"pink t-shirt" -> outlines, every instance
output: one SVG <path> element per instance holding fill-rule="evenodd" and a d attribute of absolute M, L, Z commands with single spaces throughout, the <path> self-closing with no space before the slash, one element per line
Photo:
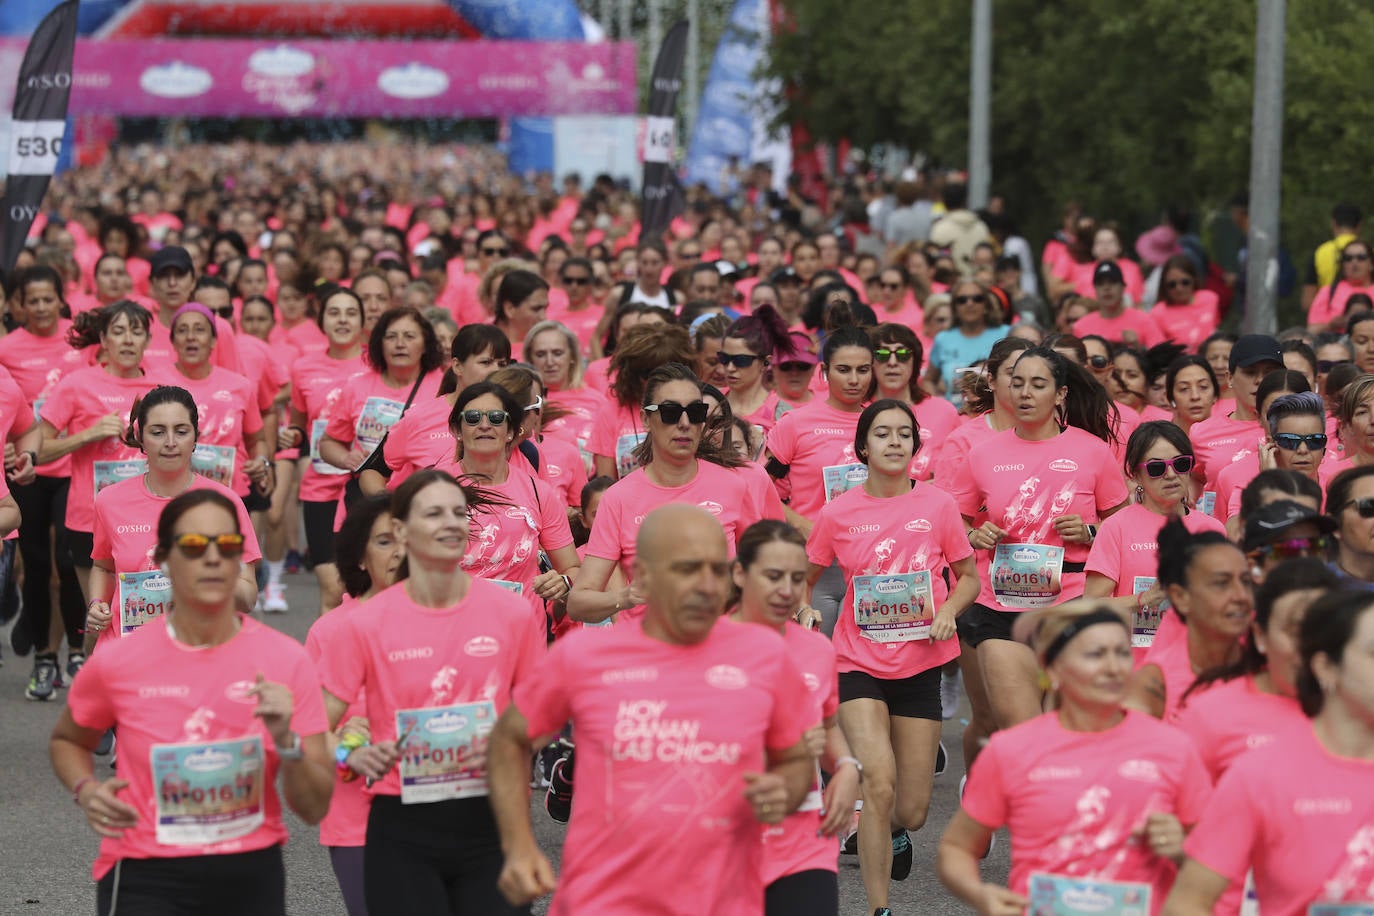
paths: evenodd
<path fill-rule="evenodd" d="M 1130 331 L 1135 333 L 1137 339 L 1133 344 L 1143 349 L 1147 349 L 1161 342 L 1163 338 L 1158 324 L 1150 319 L 1149 314 L 1136 308 L 1126 307 L 1118 316 L 1108 318 L 1100 312 L 1092 312 L 1079 319 L 1074 325 L 1074 335 L 1081 337 L 1094 334 L 1114 343 L 1126 341 L 1125 332 Z"/>
<path fill-rule="evenodd" d="M 639 625 L 577 630 L 558 642 L 533 675 L 515 688 L 512 701 L 527 718 L 530 737 L 553 735 L 571 720 L 578 745 L 577 786 L 551 916 L 592 913 L 602 916 L 631 916 L 651 912 L 673 916 L 757 916 L 764 910 L 763 851 L 759 825 L 743 795 L 745 773 L 765 771 L 768 752 L 793 748 L 806 729 L 819 723 L 814 704 L 782 637 L 762 626 L 724 620 L 717 623 L 703 641 L 691 646 L 670 645 L 647 636 Z M 665 823 L 678 824 L 672 856 L 658 855 Z"/>
<path fill-rule="evenodd" d="M 320 666 L 320 680 L 325 690 L 344 702 L 365 707 L 373 743 L 398 739 L 396 712 L 490 701 L 494 720 L 509 702 L 511 688 L 541 663 L 545 639 L 544 614 L 535 614 L 526 601 L 489 582 L 474 578 L 464 599 L 452 607 L 434 609 L 415 604 L 402 581 L 375 596 L 350 614 Z M 370 788 L 371 795 L 401 795 L 401 779 L 395 768 Z"/>
<path fill-rule="evenodd" d="M 558 491 L 565 505 L 574 508 L 580 508 L 581 493 L 588 480 L 587 474 L 581 453 L 575 444 L 546 434 L 536 444 L 540 457 L 539 477 L 554 486 Z"/>
<path fill-rule="evenodd" d="M 784 820 L 783 824 L 763 826 L 764 859 L 763 880 L 766 886 L 785 876 L 809 870 L 838 871 L 838 844 L 836 838 L 820 836 L 822 795 L 819 778 L 813 789 L 796 812 Z M 812 705 L 811 717 L 818 723 L 837 714 L 839 702 L 838 681 L 835 651 L 830 641 L 822 634 L 788 621 L 783 633 L 787 654 L 800 672 L 806 687 L 805 699 Z"/>
<path fill-rule="evenodd" d="M 540 614 L 544 612 L 542 600 L 532 591 L 531 583 L 539 574 L 539 551 L 549 552 L 571 545 L 573 541 L 563 500 L 553 487 L 527 474 L 511 471 L 503 484 L 479 482 L 481 486 L 511 505 L 477 507 L 471 514 L 470 533 L 467 550 L 461 567 L 473 577 L 519 584 L 525 597 Z"/>
<path fill-rule="evenodd" d="M 1214 411 L 1211 417 L 1194 425 L 1190 431 L 1189 437 L 1194 446 L 1198 462 L 1193 473 L 1205 473 L 1207 491 L 1216 492 L 1221 471 L 1229 464 L 1256 454 L 1263 435 L 1257 420 L 1237 420 Z"/>
<path fill-rule="evenodd" d="M 159 318 L 159 308 L 154 304 L 150 304 L 151 321 L 149 331 L 149 340 L 144 353 L 144 366 L 155 368 L 170 368 L 178 358 L 171 341 L 170 327 L 162 324 Z M 233 328 L 223 317 L 215 316 L 215 337 L 210 359 L 213 365 L 235 372 L 240 372 L 237 338 Z"/>
<path fill-rule="evenodd" d="M 361 357 L 341 360 L 330 358 L 325 352 L 303 356 L 292 368 L 291 407 L 306 417 L 304 429 L 310 440 L 302 445 L 302 454 L 309 454 L 311 460 L 306 462 L 300 485 L 299 499 L 304 502 L 328 502 L 336 500 L 341 496 L 347 481 L 347 473 L 328 464 L 319 457 L 318 444 L 345 388 L 368 371 Z"/>
<path fill-rule="evenodd" d="M 1008 545 L 1002 552 L 1014 559 L 1013 544 L 1038 544 L 1050 549 L 1061 549 L 1064 566 L 1086 562 L 1089 545 L 1064 542 L 1053 526 L 1054 518 L 1077 513 L 1086 524 L 1097 524 L 1101 513 L 1124 503 L 1128 494 L 1113 453 L 1105 442 L 1074 426 L 1059 435 L 1042 441 L 1027 441 L 1018 436 L 1014 428 L 1003 431 L 974 447 L 965 463 L 954 466 L 952 486 L 961 515 L 977 520 L 981 507 L 987 507 L 987 517 L 1008 533 L 1000 543 Z M 1055 604 L 1082 595 L 1084 573 L 1065 570 L 1061 573 L 1059 594 L 1044 604 Z M 1016 611 L 1027 608 L 1003 605 L 994 594 L 993 574 L 981 579 L 979 603 L 995 610 Z"/>
<path fill-rule="evenodd" d="M 282 330 L 286 341 L 304 355 L 317 354 L 322 354 L 327 351 L 329 344 L 328 338 L 313 320 L 306 319 L 289 328 L 279 324 L 273 331 Z"/>
<path fill-rule="evenodd" d="M 1253 871 L 1258 904 L 1264 916 L 1304 916 L 1313 903 L 1365 903 L 1374 902 L 1374 854 L 1374 761 L 1340 757 L 1325 749 L 1310 726 L 1239 757 L 1220 781 L 1203 817 L 1185 843 L 1185 852 L 1194 860 L 1235 883 L 1244 882 L 1248 869 Z"/>
<path fill-rule="evenodd" d="M 118 415 L 126 424 L 134 401 L 157 384 L 159 379 L 148 375 L 126 378 L 114 376 L 101 367 L 89 367 L 66 375 L 55 387 L 40 411 L 41 417 L 60 432 L 64 430 L 71 434 L 88 428 L 101 418 L 112 413 Z M 116 437 L 109 437 L 79 448 L 72 455 L 72 472 L 67 504 L 66 525 L 70 530 L 88 532 L 94 529 L 93 505 L 96 490 L 95 477 L 97 462 L 123 462 L 144 457 L 141 451 L 126 446 Z"/>
<path fill-rule="evenodd" d="M 571 311 L 565 293 L 560 296 L 555 308 L 554 290 L 551 290 L 547 317 L 551 320 L 559 321 L 569 328 L 576 336 L 584 353 L 589 352 L 597 326 L 604 312 L 591 301 L 579 311 Z"/>
<path fill-rule="evenodd" d="M 290 382 L 290 367 L 301 355 L 293 348 L 284 344 L 270 344 L 250 335 L 239 335 L 241 374 L 255 384 L 259 409 L 264 414 L 272 408 L 281 389 Z"/>
<path fill-rule="evenodd" d="M 1167 305 L 1162 302 L 1156 304 L 1148 314 L 1156 326 L 1162 339 L 1170 340 L 1183 345 L 1190 351 L 1195 351 L 1202 341 L 1215 332 L 1220 319 L 1216 294 L 1208 290 L 1198 290 L 1195 295 L 1194 301 L 1188 305 L 1176 306 Z"/>
<path fill-rule="evenodd" d="M 991 413 L 986 413 L 963 420 L 938 447 L 938 451 L 933 461 L 932 480 L 943 489 L 954 493 L 953 482 L 956 467 L 966 463 L 968 456 L 974 447 L 1000 433 L 991 426 Z"/>
<path fill-rule="evenodd" d="M 1243 490 L 1260 473 L 1258 453 L 1254 452 L 1236 461 L 1221 470 L 1217 482 L 1217 499 L 1216 503 L 1218 516 L 1228 520 L 1240 514 L 1240 508 Z M 1324 457 L 1322 462 L 1317 465 L 1317 481 L 1324 495 L 1329 480 L 1342 470 L 1338 463 L 1326 461 Z M 1335 450 L 1329 446 L 1325 455 L 1331 455 Z"/>
<path fill-rule="evenodd" d="M 1080 264 L 1071 262 L 1070 272 L 1066 278 L 1074 282 L 1074 290 L 1081 296 L 1092 298 L 1096 295 L 1094 276 L 1098 262 L 1094 259 Z M 1143 299 L 1144 285 L 1143 276 L 1139 266 L 1135 262 L 1125 258 L 1117 258 L 1114 262 L 1122 272 L 1126 292 L 1134 302 L 1139 302 Z M 1075 323 L 1075 334 L 1081 338 L 1082 334 Z"/>
<path fill-rule="evenodd" d="M 1239 757 L 1255 749 L 1301 737 L 1311 733 L 1311 724 L 1295 698 L 1266 693 L 1259 689 L 1251 674 L 1215 686 L 1193 698 L 1174 724 L 1192 738 L 1204 764 L 1215 782 L 1219 780 Z"/>
<path fill-rule="evenodd" d="M 882 631 L 864 632 L 858 618 L 871 619 L 857 608 L 856 577 L 886 577 L 928 571 L 932 604 L 926 611 L 931 615 L 947 599 L 948 590 L 940 569 L 972 555 L 958 509 L 950 494 L 933 486 L 917 483 L 908 494 L 890 498 L 873 497 L 861 486 L 847 491 L 822 508 L 807 544 L 809 562 L 826 568 L 837 559 L 846 580 L 846 592 L 833 637 L 840 671 L 861 671 L 881 679 L 898 680 L 938 667 L 960 654 L 957 639 L 936 641 L 928 637 L 881 642 Z M 864 580 L 865 595 L 881 597 L 882 582 L 876 578 Z"/>
<path fill-rule="evenodd" d="M 641 418 L 641 410 L 624 407 L 610 395 L 607 395 L 593 422 L 586 449 L 592 456 L 610 458 L 615 461 L 618 477 L 623 478 L 638 467 L 631 452 L 647 434 Z"/>
<path fill-rule="evenodd" d="M 610 378 L 610 356 L 589 362 L 584 371 L 584 383 L 586 387 L 606 394 L 610 392 L 611 387 Z"/>
<path fill-rule="evenodd" d="M 1307 322 L 1309 326 L 1324 325 L 1343 316 L 1346 304 L 1352 295 L 1359 293 L 1374 297 L 1374 285 L 1362 287 L 1353 286 L 1344 280 L 1340 280 L 1335 286 L 1334 293 L 1329 285 L 1318 290 L 1309 308 Z"/>
<path fill-rule="evenodd" d="M 357 778 L 345 782 L 336 768 L 333 792 L 327 814 L 319 825 L 320 844 L 326 846 L 359 847 L 365 845 L 366 827 L 372 797 L 365 792 L 365 780 Z M 344 596 L 339 606 L 319 619 L 310 627 L 305 642 L 305 649 L 318 668 L 336 649 L 337 645 L 346 632 L 349 618 L 365 604 L 350 596 Z M 366 714 L 365 691 L 360 687 L 358 699 L 347 708 L 340 720 L 341 725 L 353 717 Z"/>
<path fill-rule="evenodd" d="M 21 327 L 0 338 L 0 366 L 9 371 L 22 392 L 32 416 L 37 418 L 43 404 L 63 377 L 88 366 L 89 360 L 87 354 L 68 345 L 65 338 L 71 322 L 64 319 L 59 321 L 56 333 L 47 337 L 36 336 Z M 39 476 L 55 478 L 69 477 L 71 473 L 71 458 L 67 455 L 60 460 L 38 467 Z"/>
<path fill-rule="evenodd" d="M 1177 872 L 1173 862 L 1152 853 L 1147 840 L 1139 835 L 1150 813 L 1174 814 L 1186 828 L 1199 820 L 1210 794 L 1212 784 L 1188 737 L 1145 714 L 1127 710 L 1121 722 L 1104 732 L 1073 732 L 1062 727 L 1055 711 L 994 734 L 972 766 L 962 800 L 963 810 L 976 821 L 993 830 L 1007 825 L 1013 842 L 1008 887 L 1015 893 L 1025 894 L 1033 873 L 1151 884 L 1151 913 L 1159 914 Z"/>
<path fill-rule="evenodd" d="M 1214 687 L 1215 683 L 1192 689 L 1197 679 L 1197 672 L 1191 658 L 1185 623 L 1180 629 L 1177 637 L 1158 647 L 1152 646 L 1144 661 L 1144 665 L 1154 665 L 1159 671 L 1163 682 L 1165 694 L 1165 704 L 1162 716 L 1164 722 L 1174 724 L 1189 705 Z"/>
<path fill-rule="evenodd" d="M 570 412 L 565 416 L 545 422 L 542 429 L 544 435 L 560 438 L 577 446 L 584 456 L 584 462 L 589 474 L 593 471 L 588 446 L 594 422 L 599 413 L 606 409 L 605 393 L 585 386 L 581 388 L 553 391 L 545 395 L 545 401 Z"/>
<path fill-rule="evenodd" d="M 909 470 L 912 480 L 932 480 L 936 463 L 943 445 L 954 431 L 960 427 L 965 419 L 950 402 L 941 397 L 930 396 L 912 406 L 920 432 L 921 447 L 914 457 Z"/>
<path fill-rule="evenodd" d="M 399 482 L 419 470 L 452 461 L 456 450 L 456 440 L 448 425 L 453 406 L 446 397 L 432 397 L 422 402 L 418 398 L 392 427 L 384 447 L 384 455 L 387 466 L 392 470 L 392 478 Z"/>
<path fill-rule="evenodd" d="M 248 852 L 286 843 L 276 782 L 279 761 L 273 740 L 254 712 L 258 699 L 247 694 L 258 676 L 288 686 L 294 701 L 291 729 L 303 738 L 324 733 L 327 724 L 315 669 L 301 644 L 251 618 L 243 617 L 240 631 L 224 644 L 196 650 L 173 641 L 164 626 L 149 626 L 92 654 L 70 688 L 67 704 L 77 725 L 98 731 L 118 726 L 119 748 L 116 775 L 130 784 L 117 795 L 138 811 L 137 823 L 118 839 L 102 839 L 92 874 L 98 881 L 121 859 L 167 858 Z M 189 743 L 215 745 L 196 752 L 203 758 L 250 750 L 244 740 L 260 743 L 263 766 L 259 781 L 239 774 L 235 781 L 226 776 L 227 785 L 253 794 L 261 813 L 261 824 L 239 836 L 214 842 L 191 842 L 175 845 L 158 842 L 159 806 L 164 806 L 164 818 L 213 815 L 177 804 L 178 782 L 196 776 L 185 763 L 173 765 Z"/>
<path fill-rule="evenodd" d="M 619 564 L 627 579 L 632 579 L 637 533 L 645 517 L 656 508 L 671 503 L 697 505 L 711 513 L 724 528 L 729 550 L 733 554 L 737 537 L 753 523 L 766 518 L 783 520 L 784 514 L 780 501 L 761 468 L 751 464 L 732 470 L 706 461 L 697 461 L 698 472 L 691 482 L 679 487 L 665 487 L 652 483 L 644 469 L 638 469 L 605 490 L 587 546 L 587 554 Z"/>
<path fill-rule="evenodd" d="M 415 382 L 399 387 L 391 387 L 379 372 L 370 370 L 361 376 L 353 378 L 343 391 L 325 429 L 325 435 L 347 446 L 352 446 L 355 440 L 367 451 L 371 451 L 401 417 Z M 443 374 L 436 369 L 422 379 L 411 405 L 422 404 L 435 398 Z"/>
<path fill-rule="evenodd" d="M 854 449 L 854 439 L 860 413 L 841 411 L 829 406 L 825 398 L 817 397 L 810 402 L 784 414 L 768 435 L 766 451 L 783 464 L 791 467 L 786 481 L 790 484 L 790 508 L 803 517 L 814 520 L 825 503 L 826 490 L 824 468 L 858 464 Z"/>
<path fill-rule="evenodd" d="M 202 379 L 190 379 L 173 370 L 161 374 L 160 381 L 187 389 L 195 400 L 199 414 L 199 431 L 195 470 L 227 486 L 242 496 L 248 495 L 250 485 L 244 468 L 250 457 L 245 446 L 245 436 L 262 432 L 263 424 L 254 383 L 238 373 L 213 366 L 209 375 Z"/>

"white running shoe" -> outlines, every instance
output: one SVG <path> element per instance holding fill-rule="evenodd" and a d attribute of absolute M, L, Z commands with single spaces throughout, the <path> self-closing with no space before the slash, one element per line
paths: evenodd
<path fill-rule="evenodd" d="M 946 672 L 942 673 L 940 690 L 942 714 L 943 719 L 947 720 L 955 718 L 958 714 L 958 710 L 962 683 L 961 672 L 956 668 L 953 674 Z"/>
<path fill-rule="evenodd" d="M 289 609 L 285 596 L 284 586 L 269 584 L 266 590 L 263 605 L 264 613 L 275 614 L 286 613 Z"/>

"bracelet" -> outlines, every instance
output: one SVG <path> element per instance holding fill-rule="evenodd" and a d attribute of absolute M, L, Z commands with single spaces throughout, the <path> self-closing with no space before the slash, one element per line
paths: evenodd
<path fill-rule="evenodd" d="M 71 791 L 73 803 L 80 806 L 79 793 L 85 786 L 88 783 L 97 781 L 94 775 L 86 775 L 79 779 L 73 786 Z"/>
<path fill-rule="evenodd" d="M 350 732 L 341 738 L 336 749 L 336 769 L 346 777 L 353 772 L 346 762 L 353 751 L 369 745 L 370 741 L 358 734 Z"/>
<path fill-rule="evenodd" d="M 568 593 L 570 593 L 572 589 L 572 583 L 570 577 L 567 575 L 559 575 L 564 584 L 566 588 Z"/>
<path fill-rule="evenodd" d="M 38 465 L 37 459 L 38 455 L 36 451 L 32 450 L 25 450 L 26 453 L 30 455 L 31 459 L 32 466 L 36 468 Z"/>
<path fill-rule="evenodd" d="M 847 764 L 853 764 L 857 770 L 861 783 L 863 775 L 863 768 L 862 764 L 856 757 L 850 756 L 845 756 L 837 758 L 833 769 L 836 772 L 843 766 Z"/>

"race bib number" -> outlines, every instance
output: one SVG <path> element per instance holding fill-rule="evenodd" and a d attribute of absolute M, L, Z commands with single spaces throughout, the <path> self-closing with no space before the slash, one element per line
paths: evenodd
<path fill-rule="evenodd" d="M 355 427 L 355 435 L 358 445 L 369 454 L 374 450 L 389 430 L 400 418 L 405 408 L 405 403 L 375 396 L 367 399 Z"/>
<path fill-rule="evenodd" d="M 158 570 L 117 574 L 117 597 L 121 636 L 127 636 L 151 620 L 165 615 L 172 607 L 172 597 L 169 579 Z"/>
<path fill-rule="evenodd" d="M 1036 916 L 1146 916 L 1150 913 L 1151 885 L 1144 883 L 1119 882 L 1034 873 L 1030 877 L 1028 893 L 1031 902 L 1028 911 Z"/>
<path fill-rule="evenodd" d="M 636 469 L 640 465 L 632 453 L 648 434 L 644 433 L 631 433 L 619 436 L 616 446 L 616 465 L 619 477 L 623 478 Z"/>
<path fill-rule="evenodd" d="M 1308 916 L 1374 916 L 1374 902 L 1361 902 L 1359 903 L 1316 903 L 1309 905 L 1307 912 Z"/>
<path fill-rule="evenodd" d="M 121 461 L 97 461 L 93 463 L 93 483 L 94 493 L 99 494 L 104 488 L 127 479 L 139 476 L 147 472 L 147 464 L 146 459 L 129 459 Z"/>
<path fill-rule="evenodd" d="M 1198 499 L 1196 508 L 1202 513 L 1212 517 L 1216 517 L 1215 509 L 1216 507 L 1217 493 L 1213 491 L 1204 491 Z"/>
<path fill-rule="evenodd" d="M 265 764 L 261 737 L 252 737 L 232 741 L 154 745 L 151 750 L 152 776 L 156 799 L 156 841 L 166 845 L 204 845 L 222 842 L 249 835 L 264 823 L 263 799 Z"/>
<path fill-rule="evenodd" d="M 855 621 L 862 636 L 874 642 L 887 643 L 907 642 L 930 637 L 934 608 L 929 571 L 922 571 L 900 574 L 854 576 L 853 583 Z"/>
<path fill-rule="evenodd" d="M 518 595 L 523 595 L 524 591 L 524 587 L 523 583 L 497 579 L 489 579 L 490 582 L 506 590 Z"/>
<path fill-rule="evenodd" d="M 396 711 L 396 722 L 400 758 L 401 800 L 403 804 L 419 804 L 487 795 L 486 760 L 487 737 L 496 721 L 494 706 L 489 700 L 471 703 Z"/>
<path fill-rule="evenodd" d="M 234 447 L 203 444 L 197 444 L 193 452 L 191 466 L 193 471 L 226 487 L 231 487 L 236 461 L 236 451 Z"/>
<path fill-rule="evenodd" d="M 990 571 L 994 596 L 998 603 L 1007 608 L 1029 609 L 1049 606 L 1055 603 L 1062 589 L 1063 548 L 1045 545 L 999 543 L 996 547 Z"/>
<path fill-rule="evenodd" d="M 327 419 L 316 419 L 311 425 L 309 448 L 312 469 L 318 474 L 324 476 L 341 476 L 349 474 L 348 470 L 336 467 L 323 459 L 320 455 L 319 448 L 320 442 L 324 436 L 328 423 Z"/>
<path fill-rule="evenodd" d="M 1140 606 L 1133 612 L 1132 635 L 1132 648 L 1148 648 L 1152 645 L 1164 614 L 1170 606 L 1166 598 Z M 1137 576 L 1133 579 L 1133 595 L 1139 595 L 1152 589 L 1157 581 L 1155 577 Z"/>
<path fill-rule="evenodd" d="M 828 503 L 840 495 L 864 483 L 868 477 L 868 468 L 865 464 L 856 463 L 836 466 L 827 466 L 823 468 L 823 478 L 825 493 L 825 501 Z"/>

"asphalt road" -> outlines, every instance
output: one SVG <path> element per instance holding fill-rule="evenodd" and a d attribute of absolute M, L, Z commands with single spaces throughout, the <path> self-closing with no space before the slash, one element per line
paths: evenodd
<path fill-rule="evenodd" d="M 17 659 L 10 652 L 7 627 L 3 632 L 4 660 L 0 672 L 0 841 L 0 914 L 12 916 L 86 916 L 94 912 L 95 893 L 89 870 L 99 844 L 50 770 L 47 752 L 47 736 L 61 708 L 60 697 L 44 704 L 25 700 L 23 693 L 32 661 Z M 958 780 L 963 771 L 960 744 L 961 719 L 945 722 L 944 739 L 951 757 L 948 773 L 936 779 L 928 826 L 913 836 L 916 863 L 908 880 L 893 885 L 891 905 L 895 914 L 955 914 L 969 911 L 940 885 L 932 867 L 939 836 L 957 805 Z M 293 819 L 290 824 L 292 839 L 285 852 L 288 884 L 288 911 L 297 916 L 346 916 L 331 870 L 314 830 Z M 312 575 L 303 574 L 287 577 L 290 613 L 265 618 L 266 622 L 301 640 L 314 618 L 317 596 Z M 856 857 L 840 857 L 841 913 L 845 916 L 868 916 Z M 561 848 L 564 830 L 538 806 L 532 815 L 542 847 L 556 857 Z M 984 867 L 986 875 L 1004 881 L 1008 866 L 1006 841 L 1001 837 Z M 673 855 L 670 832 L 666 832 L 662 855 Z M 98 763 L 98 774 L 109 770 Z"/>

